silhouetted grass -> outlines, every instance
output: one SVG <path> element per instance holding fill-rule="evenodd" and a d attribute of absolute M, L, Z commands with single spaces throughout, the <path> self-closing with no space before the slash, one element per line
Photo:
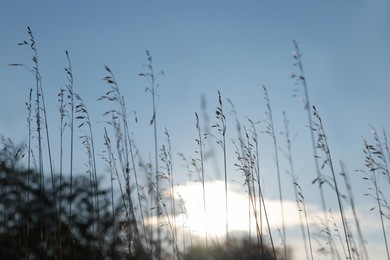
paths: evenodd
<path fill-rule="evenodd" d="M 249 119 L 242 124 L 232 101 L 227 99 L 232 106 L 232 118 L 235 122 L 236 132 L 227 123 L 230 118 L 224 111 L 222 93 L 218 92 L 217 105 L 214 114 L 216 121 L 212 126 L 217 134 L 210 133 L 205 98 L 202 99 L 203 121 L 195 111 L 196 134 L 194 146 L 196 154 L 194 158 L 180 153 L 184 166 L 179 168 L 171 143 L 177 130 L 160 132 L 157 123 L 158 76 L 164 73 L 155 73 L 151 55 L 147 50 L 145 72 L 138 74 L 148 80 L 147 90 L 151 95 L 152 115 L 148 125 L 153 127 L 153 148 L 151 153 L 142 143 L 136 144 L 128 117 L 128 108 L 113 72 L 108 66 L 104 67 L 104 80 L 109 89 L 98 99 L 111 106 L 104 114 L 103 135 L 95 137 L 95 130 L 102 126 L 94 123 L 81 96 L 74 92 L 73 73 L 69 53 L 65 51 L 67 64 L 65 69 L 67 81 L 66 87 L 59 90 L 58 99 L 60 128 L 49 124 L 44 96 L 36 44 L 32 31 L 28 28 L 29 39 L 18 44 L 28 46 L 33 52 L 32 67 L 19 63 L 10 65 L 27 68 L 34 77 L 35 88 L 30 88 L 26 104 L 28 144 L 20 146 L 14 145 L 12 141 L 2 136 L 0 151 L 0 259 L 11 259 L 131 259 L 291 259 L 293 238 L 287 239 L 285 221 L 285 201 L 283 197 L 281 166 L 276 125 L 267 89 L 263 86 L 266 125 L 259 132 L 264 133 L 272 138 L 271 148 L 260 145 L 261 138 L 253 120 Z M 323 218 L 311 215 L 303 191 L 305 187 L 295 174 L 289 123 L 284 113 L 284 135 L 287 145 L 286 157 L 300 220 L 301 232 L 307 259 L 314 259 L 323 252 L 332 258 L 368 259 L 369 255 L 364 238 L 352 191 L 352 186 L 345 165 L 341 164 L 340 177 L 333 162 L 323 120 L 314 106 L 310 105 L 307 85 L 298 44 L 294 42 L 295 51 L 293 57 L 299 73 L 292 76 L 302 88 L 296 93 L 301 93 L 308 116 L 310 134 L 316 171 L 313 184 L 318 184 L 323 214 Z M 201 192 L 191 195 L 200 198 L 199 214 L 211 219 L 208 202 L 216 194 L 207 190 L 206 179 L 213 181 L 213 176 L 204 176 L 212 163 L 210 158 L 222 161 L 225 219 L 220 219 L 225 225 L 224 239 L 213 236 L 205 226 L 204 237 L 196 235 L 191 224 L 186 199 L 180 193 L 180 186 L 176 181 L 178 174 L 189 175 L 188 182 L 201 181 Z M 371 211 L 377 210 L 381 225 L 385 250 L 390 260 L 387 237 L 390 206 L 387 202 L 387 191 L 390 180 L 390 153 L 385 129 L 381 135 L 371 126 L 373 144 L 363 137 L 364 162 L 366 169 L 362 170 L 368 183 L 369 191 L 366 195 L 372 197 L 375 203 Z M 238 177 L 248 196 L 246 203 L 248 211 L 241 213 L 248 217 L 248 233 L 237 239 L 230 231 L 229 214 L 236 209 L 229 204 L 230 169 L 232 165 L 243 174 Z M 269 212 L 264 192 L 266 185 L 268 190 L 278 189 L 282 225 L 281 229 L 270 225 Z M 262 182 L 260 153 L 270 154 L 275 158 L 274 171 L 277 180 L 277 188 Z M 103 173 L 97 169 L 97 154 L 106 166 L 110 180 L 107 187 L 101 185 Z M 52 128 L 56 129 L 59 141 L 58 162 L 52 155 L 51 138 Z M 324 192 L 326 186 L 338 204 L 337 212 L 326 207 Z M 75 160 L 81 160 L 86 168 L 75 174 Z M 215 151 L 205 143 L 212 138 L 221 148 Z M 275 245 L 272 233 L 279 232 L 282 242 L 281 246 Z M 343 195 L 338 178 L 344 178 L 347 195 Z M 85 152 L 85 157 L 78 158 L 74 154 L 81 147 Z M 353 217 L 349 218 L 345 208 L 350 205 Z M 165 133 L 165 142 L 161 144 L 159 136 Z M 103 151 L 98 150 L 97 142 L 103 143 Z M 233 151 L 236 159 L 230 162 L 229 156 Z M 140 154 L 148 154 L 149 158 L 145 162 Z M 229 149 L 230 136 L 235 150 Z M 316 225 L 323 229 L 319 232 L 313 231 Z M 311 241 L 317 241 L 320 246 L 315 247 Z M 53 165 L 59 165 L 57 174 Z"/>

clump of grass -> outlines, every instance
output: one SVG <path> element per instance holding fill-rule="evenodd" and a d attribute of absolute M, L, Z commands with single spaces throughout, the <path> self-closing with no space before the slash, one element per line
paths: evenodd
<path fill-rule="evenodd" d="M 317 132 L 317 148 L 324 152 L 325 156 L 323 159 L 323 164 L 321 167 L 322 170 L 327 164 L 331 172 L 333 183 L 336 194 L 338 204 L 343 227 L 346 245 L 347 246 L 346 255 L 351 260 L 351 250 L 349 240 L 349 235 L 347 229 L 347 221 L 345 215 L 343 206 L 341 201 L 342 195 L 339 190 L 331 155 L 330 150 L 321 117 L 315 107 L 313 105 L 313 114 L 319 122 L 315 124 L 315 128 L 313 130 Z"/>
<path fill-rule="evenodd" d="M 130 171 L 133 170 L 136 182 L 136 188 L 138 200 L 140 205 L 141 221 L 144 232 L 145 234 L 145 226 L 142 208 L 140 201 L 139 185 L 138 184 L 137 173 L 135 165 L 134 156 L 127 117 L 127 110 L 124 97 L 122 95 L 114 75 L 109 67 L 105 65 L 105 70 L 109 74 L 103 78 L 110 86 L 109 90 L 107 91 L 105 95 L 101 96 L 98 100 L 106 100 L 116 102 L 119 104 L 119 110 L 113 109 L 104 113 L 104 116 L 111 115 L 111 120 L 106 122 L 112 126 L 115 132 L 116 146 L 116 154 L 118 158 L 120 170 L 116 169 L 114 171 L 120 171 L 122 176 L 117 175 L 119 181 L 124 180 L 126 197 L 122 196 L 125 200 L 123 201 L 124 207 L 128 207 L 126 212 L 126 216 L 128 224 L 128 232 L 126 235 L 128 239 L 128 248 L 129 252 L 132 252 L 132 244 L 135 248 L 135 255 L 144 252 L 143 247 L 139 233 L 135 211 L 135 206 L 132 197 Z M 111 158 L 111 160 L 115 160 L 115 158 Z M 146 246 L 148 243 L 146 240 Z"/>
<path fill-rule="evenodd" d="M 29 36 L 29 40 L 24 40 L 17 45 L 23 46 L 27 46 L 32 50 L 33 54 L 32 58 L 33 64 L 32 68 L 23 64 L 18 63 L 16 64 L 8 64 L 11 66 L 21 66 L 27 69 L 34 75 L 35 79 L 35 96 L 36 94 L 35 103 L 35 111 L 36 127 L 38 143 L 38 164 L 40 179 L 40 184 L 43 189 L 45 186 L 44 175 L 43 142 L 42 144 L 43 138 L 42 128 L 44 128 L 46 135 L 46 139 L 48 152 L 48 156 L 49 166 L 52 184 L 53 194 L 55 196 L 54 188 L 55 188 L 54 184 L 55 180 L 54 171 L 52 163 L 52 156 L 50 143 L 49 130 L 49 126 L 47 118 L 46 108 L 41 74 L 39 68 L 39 58 L 37 49 L 36 42 L 34 35 L 30 27 L 27 27 L 27 32 Z M 41 233 L 41 238 L 47 237 L 45 235 L 47 228 L 46 228 L 42 222 Z M 56 203 L 56 198 L 54 198 L 54 203 Z M 41 195 L 41 201 L 43 198 Z M 43 214 L 47 214 L 44 211 Z"/>
<path fill-rule="evenodd" d="M 253 121 L 249 119 L 248 120 L 251 126 L 251 130 L 250 131 L 252 140 L 254 144 L 254 156 L 255 160 L 254 165 L 254 175 L 257 177 L 258 191 L 259 217 L 260 227 L 260 245 L 263 253 L 264 248 L 263 241 L 263 230 L 262 209 L 262 205 L 263 207 L 264 213 L 266 220 L 266 224 L 268 231 L 268 232 L 270 239 L 271 246 L 274 258 L 276 258 L 276 251 L 274 245 L 273 239 L 269 222 L 267 210 L 265 202 L 261 185 L 260 167 L 259 148 L 259 140 L 255 125 Z"/>
<path fill-rule="evenodd" d="M 93 135 L 93 131 L 92 127 L 89 113 L 85 104 L 81 96 L 75 93 L 74 95 L 78 103 L 75 107 L 76 119 L 81 122 L 78 126 L 79 129 L 82 129 L 84 125 L 88 129 L 82 130 L 83 134 L 80 138 L 82 139 L 82 143 L 85 147 L 88 160 L 88 162 L 86 165 L 90 181 L 92 198 L 91 197 L 92 213 L 92 218 L 97 220 L 97 227 L 93 226 L 93 233 L 96 238 L 101 232 L 101 224 L 100 209 L 100 205 L 98 197 L 98 179 L 96 165 L 95 144 Z M 99 246 L 101 252 L 102 250 L 103 244 L 102 237 L 99 240 Z"/>
<path fill-rule="evenodd" d="M 371 211 L 377 208 L 381 223 L 382 231 L 387 257 L 390 260 L 390 256 L 387 239 L 385 222 L 384 217 L 389 218 L 390 216 L 385 214 L 384 210 L 387 206 L 386 200 L 384 199 L 384 195 L 381 190 L 379 177 L 380 179 L 381 175 L 388 176 L 389 172 L 384 154 L 382 149 L 383 145 L 375 129 L 376 128 L 371 127 L 371 132 L 373 137 L 375 141 L 375 145 L 369 144 L 367 140 L 363 138 L 364 146 L 365 162 L 365 166 L 368 170 L 368 172 L 362 171 L 368 176 L 363 178 L 371 183 L 372 187 L 369 188 L 370 192 L 365 194 L 367 196 L 372 196 L 376 202 L 376 206 L 371 208 L 370 211 Z M 386 145 L 387 148 L 387 142 Z M 370 193 L 373 192 L 373 194 Z"/>
<path fill-rule="evenodd" d="M 232 113 L 236 122 L 236 127 L 238 138 L 238 143 L 237 145 L 233 139 L 233 143 L 236 148 L 237 161 L 239 162 L 234 164 L 238 170 L 242 172 L 244 176 L 244 182 L 243 186 L 247 186 L 248 198 L 248 239 L 250 244 L 252 244 L 251 224 L 252 212 L 254 216 L 256 225 L 256 233 L 258 248 L 260 252 L 264 253 L 264 248 L 262 232 L 262 220 L 261 211 L 262 213 L 260 198 L 259 201 L 259 207 L 260 214 L 258 214 L 258 205 L 256 195 L 256 188 L 255 186 L 256 178 L 261 178 L 256 174 L 259 172 L 257 168 L 259 164 L 258 157 L 257 135 L 255 125 L 251 119 L 247 118 L 251 126 L 249 131 L 244 124 L 243 128 L 239 120 L 237 111 L 232 101 L 228 98 L 228 102 L 232 105 Z M 244 129 L 244 137 L 242 134 L 242 128 Z"/>
<path fill-rule="evenodd" d="M 165 131 L 167 146 L 163 145 L 160 151 L 160 157 L 161 161 L 165 164 L 164 166 L 165 172 L 161 172 L 161 178 L 166 179 L 168 183 L 169 190 L 168 195 L 170 197 L 170 201 L 171 209 L 169 214 L 167 208 L 166 203 L 164 203 L 163 199 L 160 195 L 160 203 L 162 204 L 172 238 L 173 249 L 173 253 L 179 260 L 180 254 L 177 243 L 177 235 L 176 214 L 176 210 L 175 203 L 176 205 L 175 197 L 174 176 L 172 154 L 172 149 L 171 147 L 170 136 L 168 131 L 165 127 Z M 173 224 L 170 219 L 170 215 L 173 219 Z"/>

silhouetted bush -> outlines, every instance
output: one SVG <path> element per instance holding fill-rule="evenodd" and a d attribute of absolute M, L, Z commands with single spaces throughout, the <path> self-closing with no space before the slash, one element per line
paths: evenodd
<path fill-rule="evenodd" d="M 73 178 L 73 193 L 69 198 L 69 181 L 64 177 L 56 176 L 53 184 L 52 180 L 42 178 L 36 171 L 26 170 L 18 166 L 18 156 L 22 156 L 22 148 L 15 149 L 11 144 L 12 151 L 5 148 L 0 152 L 0 259 L 70 259 L 118 259 L 133 258 L 142 259 L 149 258 L 139 249 L 137 254 L 129 254 L 126 242 L 119 234 L 123 231 L 126 224 L 120 213 L 121 207 L 116 208 L 113 215 L 112 206 L 109 196 L 109 190 L 102 187 L 98 181 L 98 193 L 91 191 L 90 179 L 86 176 L 80 175 Z M 69 202 L 71 202 L 73 209 L 69 224 L 68 212 Z M 99 210 L 93 205 L 99 202 Z"/>
<path fill-rule="evenodd" d="M 245 237 L 240 239 L 231 239 L 229 243 L 230 246 L 229 251 L 229 259 L 254 259 L 269 260 L 274 259 L 273 251 L 271 247 L 267 245 L 260 246 L 255 239 L 251 241 Z M 185 259 L 194 260 L 212 260 L 227 259 L 227 253 L 224 247 L 214 245 L 209 247 L 197 245 L 189 249 L 185 256 Z M 284 253 L 279 248 L 276 252 L 277 259 L 284 259 Z"/>

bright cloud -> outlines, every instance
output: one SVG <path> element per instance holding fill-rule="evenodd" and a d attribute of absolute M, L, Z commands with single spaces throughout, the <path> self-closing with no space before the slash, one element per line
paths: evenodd
<path fill-rule="evenodd" d="M 206 227 L 209 234 L 219 236 L 225 234 L 226 226 L 225 193 L 225 185 L 223 181 L 205 182 L 206 206 L 206 213 L 204 212 L 203 201 L 203 191 L 202 184 L 198 182 L 188 182 L 175 188 L 175 194 L 180 194 L 184 201 L 188 216 L 187 223 L 188 228 L 199 235 L 203 237 Z M 256 229 L 256 221 L 254 216 L 253 207 L 249 205 L 248 194 L 242 191 L 239 184 L 228 183 L 228 218 L 229 232 L 238 231 L 248 231 L 250 226 L 253 233 Z M 280 204 L 279 200 L 264 199 L 270 227 L 273 229 L 282 227 L 282 220 Z M 291 228 L 300 225 L 299 215 L 295 201 L 286 200 L 282 203 L 285 214 L 285 228 Z M 267 232 L 264 208 L 262 208 L 263 232 Z M 256 197 L 256 201 L 257 217 L 260 212 L 258 202 L 258 197 Z M 251 215 L 249 218 L 249 207 L 251 207 Z M 164 195 L 170 196 L 169 192 Z"/>

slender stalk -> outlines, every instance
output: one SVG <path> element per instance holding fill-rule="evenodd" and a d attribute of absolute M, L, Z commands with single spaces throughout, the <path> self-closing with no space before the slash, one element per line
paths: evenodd
<path fill-rule="evenodd" d="M 106 128 L 104 128 L 104 146 L 105 144 L 107 150 L 105 151 L 108 153 L 108 157 L 103 157 L 103 158 L 106 162 L 110 173 L 111 203 L 112 209 L 111 207 L 112 213 L 112 227 L 113 245 L 111 246 L 115 247 L 116 239 L 116 224 L 115 217 L 116 211 L 115 213 L 114 192 L 114 185 L 113 185 L 115 177 L 113 165 L 114 162 L 112 160 L 113 157 L 111 149 L 111 141 L 108 135 Z M 122 196 L 123 198 L 123 194 L 121 186 L 120 188 Z M 111 256 L 115 259 L 115 254 Z M 112 250 L 114 254 L 116 250 Z M 125 206 L 125 210 L 127 209 Z"/>
<path fill-rule="evenodd" d="M 340 194 L 335 173 L 328 143 L 326 134 L 325 133 L 321 117 L 315 107 L 314 105 L 313 108 L 313 114 L 317 119 L 319 123 L 318 123 L 317 127 L 318 135 L 317 148 L 321 149 L 325 152 L 326 158 L 322 167 L 323 168 L 325 164 L 329 165 L 330 170 L 331 170 L 333 182 L 337 197 L 338 204 L 342 221 L 347 249 L 348 259 L 352 259 L 351 255 L 351 251 L 349 243 L 346 220 L 343 207 L 341 201 L 341 194 Z"/>
<path fill-rule="evenodd" d="M 260 246 L 263 254 L 265 254 L 265 249 L 263 241 L 263 220 L 262 213 L 264 210 L 264 214 L 267 228 L 270 239 L 270 241 L 274 258 L 276 259 L 276 253 L 272 235 L 267 211 L 265 202 L 261 185 L 260 165 L 259 148 L 259 140 L 255 125 L 252 120 L 248 119 L 250 123 L 252 128 L 251 133 L 252 140 L 254 143 L 254 156 L 255 160 L 254 165 L 254 175 L 257 179 L 258 188 L 258 192 L 259 216 L 260 223 L 259 232 Z"/>
<path fill-rule="evenodd" d="M 166 205 L 161 198 L 161 202 L 164 208 L 165 213 L 168 220 L 169 227 L 171 231 L 173 243 L 173 253 L 179 260 L 180 254 L 177 243 L 177 239 L 176 216 L 175 200 L 174 177 L 173 168 L 172 151 L 170 137 L 168 130 L 165 127 L 165 131 L 167 146 L 163 145 L 161 151 L 160 157 L 162 161 L 165 165 L 166 174 L 162 173 L 162 177 L 168 180 L 171 192 L 170 193 L 171 214 L 173 219 L 173 224 L 171 222 Z"/>
<path fill-rule="evenodd" d="M 158 169 L 159 169 L 158 164 L 159 163 L 158 156 L 158 149 L 157 126 L 157 112 L 156 105 L 157 89 L 158 85 L 156 85 L 156 80 L 159 75 L 164 75 L 163 71 L 155 75 L 152 60 L 152 56 L 148 50 L 146 50 L 147 60 L 148 58 L 148 64 L 144 66 L 148 69 L 146 73 L 140 73 L 139 76 L 143 76 L 148 78 L 150 85 L 145 90 L 150 92 L 152 97 L 152 110 L 153 114 L 150 123 L 151 126 L 153 123 L 154 139 L 154 148 L 155 170 L 156 194 L 159 194 L 160 186 L 159 181 L 160 183 Z M 156 224 L 157 232 L 157 246 L 156 251 L 158 260 L 161 259 L 161 231 L 159 226 L 160 224 L 160 216 L 161 210 L 158 195 L 156 197 L 156 212 L 157 226 Z"/>
<path fill-rule="evenodd" d="M 87 150 L 88 160 L 89 158 L 88 164 L 90 176 L 92 197 L 93 215 L 96 210 L 97 230 L 97 234 L 101 234 L 101 223 L 100 208 L 100 204 L 98 196 L 98 182 L 96 166 L 95 146 L 94 143 L 93 132 L 90 117 L 87 109 L 83 100 L 79 95 L 75 93 L 75 97 L 79 103 L 75 106 L 76 114 L 77 114 L 76 119 L 83 120 L 78 126 L 78 129 L 85 125 L 87 126 L 88 133 L 81 137 L 84 139 L 83 145 L 84 144 Z M 101 236 L 99 239 L 99 249 L 101 253 L 103 250 L 103 239 Z M 95 210 L 94 205 L 97 205 Z"/>
<path fill-rule="evenodd" d="M 389 259 L 390 259 L 390 255 L 389 250 L 387 239 L 386 230 L 383 217 L 384 215 L 382 207 L 380 195 L 381 193 L 379 186 L 378 179 L 377 174 L 378 176 L 378 168 L 379 170 L 378 164 L 374 159 L 373 155 L 377 151 L 375 147 L 371 145 L 369 145 L 367 141 L 363 138 L 364 144 L 365 161 L 365 165 L 369 170 L 369 174 L 368 172 L 369 177 L 364 179 L 372 181 L 374 193 L 375 191 L 374 197 L 377 205 L 381 223 L 383 238 L 384 240 L 387 257 Z M 375 209 L 375 207 L 374 206 L 371 210 Z"/>
<path fill-rule="evenodd" d="M 223 159 L 224 175 L 225 197 L 225 228 L 226 244 L 226 248 L 227 252 L 226 257 L 228 260 L 230 251 L 229 244 L 229 237 L 228 204 L 228 190 L 227 167 L 227 161 L 226 138 L 226 118 L 223 112 L 223 107 L 221 95 L 219 91 L 218 92 L 218 99 L 219 105 L 216 109 L 216 117 L 219 121 L 220 119 L 220 124 L 216 123 L 211 127 L 216 127 L 218 131 L 222 138 L 223 139 L 217 140 L 217 143 L 221 146 L 223 153 Z"/>
<path fill-rule="evenodd" d="M 35 46 L 35 41 L 31 30 L 28 26 L 28 33 L 30 36 L 30 42 L 31 42 L 30 46 L 34 53 L 33 59 L 34 65 L 33 71 L 35 75 L 36 91 L 36 101 L 35 99 L 36 104 L 35 113 L 38 138 L 38 156 L 39 178 L 39 190 L 44 191 L 44 183 L 43 160 L 42 134 L 41 101 L 41 77 L 38 64 L 37 53 Z M 44 237 L 44 225 L 43 221 L 40 221 L 40 238 L 43 243 Z M 40 207 L 43 208 L 43 195 L 40 191 L 39 201 L 40 199 Z"/>
<path fill-rule="evenodd" d="M 310 258 L 313 259 L 313 255 L 309 229 L 305 207 L 304 201 L 303 194 L 297 182 L 297 178 L 295 174 L 293 163 L 291 148 L 292 148 L 292 143 L 290 138 L 289 127 L 289 122 L 286 115 L 286 111 L 283 111 L 284 122 L 285 130 L 284 134 L 286 138 L 287 147 L 287 151 L 286 156 L 289 163 L 290 168 L 289 172 L 291 176 L 291 179 L 294 190 L 295 197 L 297 204 L 297 208 L 299 212 L 300 218 L 300 225 L 306 256 L 306 258 L 309 259 L 309 250 L 310 248 Z M 301 214 L 300 203 L 304 204 L 303 205 L 304 214 L 306 219 L 306 229 L 308 237 L 309 249 L 308 250 L 307 243 L 307 239 Z M 300 191 L 297 191 L 299 187 Z"/>
<path fill-rule="evenodd" d="M 46 130 L 46 134 L 48 145 L 49 157 L 52 180 L 54 180 L 53 170 L 51 157 L 48 127 L 44 102 L 43 90 L 42 85 L 42 80 L 39 68 L 38 56 L 35 39 L 32 31 L 30 27 L 27 27 L 27 31 L 29 36 L 29 43 L 25 40 L 17 45 L 28 45 L 33 52 L 32 62 L 33 60 L 33 67 L 32 69 L 22 64 L 10 64 L 10 66 L 21 66 L 26 68 L 34 75 L 35 79 L 35 117 L 37 130 L 38 154 L 38 166 L 39 186 L 39 190 L 42 191 L 44 190 L 44 175 L 43 156 L 42 133 L 42 117 L 41 113 L 43 110 L 44 115 Z M 42 219 L 45 219 L 46 212 L 44 209 L 42 213 L 45 217 L 41 217 L 40 226 L 40 238 L 43 245 L 47 242 L 47 226 Z M 40 202 L 40 207 L 44 208 L 43 207 L 43 192 L 40 192 L 39 200 Z M 26 257 L 29 257 L 28 248 Z M 33 152 L 29 150 L 29 154 Z"/>
<path fill-rule="evenodd" d="M 59 94 L 58 94 L 60 105 L 59 109 L 60 115 L 60 145 L 59 150 L 60 148 L 60 154 L 59 177 L 60 181 L 59 182 L 59 206 L 58 204 L 59 212 L 59 220 L 58 233 L 61 237 L 62 231 L 62 193 L 63 187 L 62 189 L 63 183 L 63 136 L 67 123 L 65 122 L 64 124 L 64 118 L 66 114 L 65 106 L 64 101 L 64 94 L 65 90 L 61 89 Z M 60 241 L 59 246 L 59 254 L 61 260 L 62 258 L 62 244 Z"/>
<path fill-rule="evenodd" d="M 74 151 L 74 115 L 75 111 L 74 98 L 74 85 L 72 69 L 72 65 L 67 52 L 66 53 L 68 63 L 68 67 L 66 68 L 68 84 L 66 86 L 68 93 L 67 97 L 69 98 L 68 105 L 70 105 L 70 162 L 69 169 L 70 173 L 69 194 L 68 223 L 70 239 L 69 240 L 69 246 L 70 250 L 73 246 L 72 231 L 72 213 L 73 191 L 73 173 Z M 70 258 L 72 254 L 69 254 Z"/>
<path fill-rule="evenodd" d="M 33 119 L 32 118 L 32 96 L 33 90 L 34 89 L 30 88 L 29 95 L 29 100 L 27 104 L 26 102 L 28 113 L 27 121 L 28 127 L 28 157 L 27 168 L 28 172 L 27 177 L 27 188 L 30 189 L 31 167 L 31 156 L 32 150 L 31 146 L 32 136 L 32 127 L 31 123 Z M 29 257 L 29 238 L 30 216 L 30 192 L 28 192 L 27 195 L 27 207 L 28 207 L 26 219 L 26 241 L 25 245 L 26 251 L 25 259 L 27 260 Z"/>
<path fill-rule="evenodd" d="M 202 133 L 202 130 L 201 130 L 199 117 L 197 113 L 195 113 L 196 121 L 196 126 L 198 133 L 198 137 L 195 141 L 197 142 L 199 149 L 197 152 L 199 154 L 200 158 L 201 175 L 202 181 L 202 189 L 204 218 L 205 220 L 204 227 L 205 225 L 205 232 L 206 248 L 208 248 L 208 241 L 207 220 L 206 199 L 205 185 L 205 181 L 204 162 L 204 152 L 203 154 L 204 148 L 204 144 L 203 139 L 205 138 Z"/>
<path fill-rule="evenodd" d="M 143 247 L 141 242 L 134 210 L 134 204 L 132 199 L 131 186 L 129 152 L 132 160 L 132 164 L 136 179 L 138 200 L 140 204 L 140 197 L 138 182 L 136 173 L 136 169 L 134 161 L 134 157 L 127 119 L 127 112 L 124 98 L 121 94 L 117 82 L 113 73 L 108 66 L 105 66 L 105 70 L 110 74 L 103 79 L 110 85 L 110 90 L 104 95 L 97 100 L 105 100 L 118 102 L 120 106 L 120 111 L 114 110 L 110 110 L 104 113 L 104 115 L 112 114 L 112 120 L 107 123 L 113 126 L 116 137 L 116 147 L 121 169 L 125 182 L 129 211 L 130 215 L 128 215 L 130 232 L 127 236 L 129 238 L 128 242 L 129 252 L 131 252 L 131 242 L 135 243 L 135 255 L 139 254 L 143 254 Z M 145 227 L 141 203 L 140 206 L 142 224 L 145 232 Z M 121 122 L 124 125 L 122 130 Z M 119 177 L 117 182 L 120 182 Z M 124 203 L 125 207 L 126 203 Z"/>
<path fill-rule="evenodd" d="M 368 260 L 369 259 L 368 254 L 366 247 L 365 242 L 358 217 L 356 211 L 355 203 L 353 197 L 352 187 L 348 172 L 347 172 L 345 164 L 341 161 L 340 160 L 341 173 L 342 171 L 341 175 L 343 176 L 348 193 L 349 200 L 354 218 L 356 227 L 358 232 L 359 240 L 360 248 L 361 246 L 364 256 L 364 258 Z"/>
<path fill-rule="evenodd" d="M 236 144 L 236 149 L 237 159 L 240 163 L 234 165 L 239 168 L 237 169 L 243 172 L 245 180 L 244 185 L 247 185 L 248 189 L 248 194 L 249 212 L 248 210 L 249 218 L 249 244 L 251 244 L 251 209 L 253 209 L 253 213 L 255 218 L 256 226 L 256 231 L 258 247 L 260 254 L 263 253 L 264 250 L 261 239 L 261 234 L 258 216 L 255 190 L 254 184 L 255 162 L 256 159 L 252 152 L 252 148 L 253 146 L 250 140 L 248 132 L 244 125 L 246 140 L 243 140 L 242 137 L 239 137 L 240 146 L 240 150 Z M 240 129 L 240 126 L 237 128 Z M 239 133 L 240 136 L 240 130 Z"/>
<path fill-rule="evenodd" d="M 109 156 L 105 158 L 105 160 L 108 164 L 110 172 L 110 177 L 116 176 L 118 183 L 122 202 L 124 206 L 123 208 L 124 208 L 126 214 L 126 218 L 130 218 L 130 210 L 132 210 L 131 205 L 126 204 L 130 203 L 125 194 L 127 193 L 126 189 L 123 188 L 121 183 L 120 181 L 120 177 L 118 167 L 116 163 L 116 159 L 114 155 L 114 152 L 112 147 L 110 138 L 108 136 L 106 128 L 104 128 L 104 145 L 106 146 L 106 150 Z M 130 232 L 125 232 L 126 237 L 128 241 L 127 245 L 129 251 L 129 255 L 132 256 L 131 251 L 131 243 L 133 234 L 132 233 L 132 225 L 129 225 Z"/>
<path fill-rule="evenodd" d="M 272 113 L 271 106 L 267 90 L 265 86 L 263 85 L 264 96 L 265 102 L 266 100 L 267 109 L 266 113 L 268 121 L 268 125 L 266 131 L 266 133 L 270 134 L 273 140 L 274 148 L 275 161 L 277 173 L 278 183 L 279 193 L 280 205 L 282 221 L 282 238 L 284 250 L 284 256 L 286 260 L 287 258 L 287 245 L 285 227 L 284 213 L 283 200 L 282 190 L 281 183 L 280 170 L 278 152 L 276 137 L 274 130 L 273 118 Z"/>
<path fill-rule="evenodd" d="M 309 242 L 310 254 L 311 259 L 313 259 L 313 254 L 311 238 L 310 232 L 308 219 L 307 212 L 305 204 L 305 200 L 304 197 L 303 192 L 300 186 L 297 182 L 294 182 L 293 185 L 296 186 L 298 198 L 298 205 L 299 211 L 302 211 L 304 215 L 305 219 L 306 230 Z M 302 206 L 299 206 L 300 205 Z"/>
<path fill-rule="evenodd" d="M 304 97 L 300 97 L 304 103 L 304 108 L 307 112 L 307 116 L 308 120 L 312 147 L 313 156 L 317 177 L 314 182 L 318 183 L 323 214 L 326 232 L 330 234 L 328 237 L 328 244 L 330 248 L 332 259 L 334 259 L 335 251 L 331 241 L 332 239 L 328 224 L 328 219 L 326 202 L 324 192 L 322 186 L 324 182 L 323 177 L 321 173 L 319 165 L 315 139 L 313 129 L 313 125 L 311 112 L 310 108 L 311 108 L 308 89 L 302 61 L 301 56 L 300 50 L 297 42 L 294 40 L 293 42 L 295 50 L 293 53 L 293 58 L 297 62 L 293 65 L 298 67 L 299 71 L 299 75 L 292 74 L 291 77 L 296 79 L 296 84 L 301 84 L 303 88 L 304 93 Z"/>

